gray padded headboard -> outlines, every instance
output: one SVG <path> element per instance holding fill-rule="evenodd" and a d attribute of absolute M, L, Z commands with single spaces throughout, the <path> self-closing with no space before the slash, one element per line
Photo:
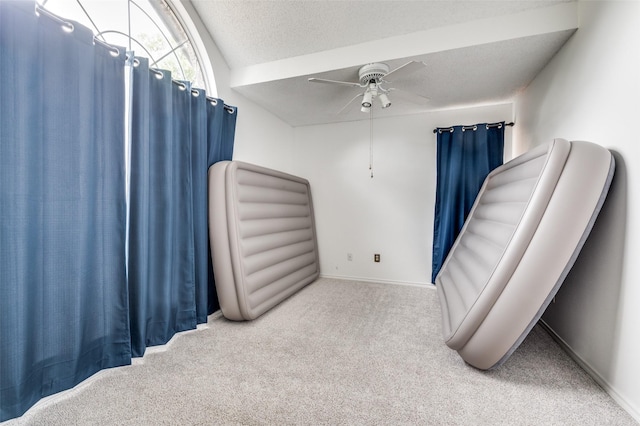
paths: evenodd
<path fill-rule="evenodd" d="M 314 215 L 309 182 L 305 179 L 251 164 L 235 161 L 222 161 L 211 166 L 209 170 L 209 229 L 216 288 L 222 312 L 226 318 L 234 320 L 247 320 L 254 319 L 319 277 L 319 264 Z"/>
<path fill-rule="evenodd" d="M 436 283 L 442 312 L 442 327 L 446 344 L 458 352 L 466 362 L 480 369 L 487 369 L 498 365 L 508 358 L 536 323 L 564 280 L 591 229 L 606 195 L 614 172 L 614 159 L 608 150 L 596 144 L 555 139 L 551 144 L 538 147 L 492 171 L 486 179 L 461 231 L 436 279 Z"/>

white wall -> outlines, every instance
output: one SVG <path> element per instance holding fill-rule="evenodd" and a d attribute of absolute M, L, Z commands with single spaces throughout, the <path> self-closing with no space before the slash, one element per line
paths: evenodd
<path fill-rule="evenodd" d="M 569 347 L 596 379 L 640 422 L 640 264 L 635 257 L 640 251 L 640 141 L 634 128 L 640 117 L 638 102 L 640 95 L 640 2 L 580 2 L 580 29 L 516 101 L 517 126 L 514 130 L 514 151 L 518 153 L 556 137 L 596 142 L 612 150 L 617 161 L 616 174 L 606 203 L 578 260 L 543 319 Z"/>
<path fill-rule="evenodd" d="M 512 120 L 514 107 L 510 104 L 469 108 L 403 117 L 374 119 L 374 179 L 369 178 L 369 121 L 293 128 L 272 114 L 230 89 L 228 66 L 188 0 L 174 0 L 173 5 L 192 19 L 191 27 L 201 38 L 213 70 L 217 95 L 227 103 L 239 107 L 233 158 L 303 176 L 311 182 L 319 239 L 321 273 L 326 276 L 422 284 L 430 282 L 435 178 L 435 136 L 432 131 L 434 127 Z M 505 150 L 509 156 L 511 128 L 507 128 Z M 373 253 L 381 253 L 381 263 L 373 263 Z M 347 261 L 347 252 L 352 254 L 352 261 Z"/>
<path fill-rule="evenodd" d="M 293 148 L 294 173 L 310 180 L 315 212 L 322 275 L 346 278 L 420 284 L 429 284 L 431 272 L 431 252 L 435 195 L 435 127 L 483 122 L 508 121 L 512 120 L 513 110 L 511 103 L 397 117 L 373 119 L 373 179 L 369 170 L 370 150 L 370 120 L 294 128 L 295 140 Z M 511 128 L 507 128 L 506 143 L 509 152 Z M 381 255 L 381 263 L 373 263 L 374 252 Z M 347 257 L 348 252 L 353 256 L 350 262 Z"/>

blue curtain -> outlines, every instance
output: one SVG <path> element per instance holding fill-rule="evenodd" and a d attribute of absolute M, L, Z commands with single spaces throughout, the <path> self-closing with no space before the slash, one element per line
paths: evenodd
<path fill-rule="evenodd" d="M 134 68 L 132 84 L 133 96 L 132 120 L 129 255 L 129 286 L 132 350 L 134 356 L 143 356 L 146 347 L 167 343 L 175 333 L 194 328 L 198 322 L 205 322 L 207 313 L 211 313 L 211 297 L 216 303 L 215 288 L 209 289 L 209 266 L 207 177 L 209 162 L 221 159 L 231 159 L 236 113 L 225 115 L 232 118 L 232 129 L 220 129 L 211 107 L 213 103 L 224 108 L 223 102 L 206 97 L 206 92 L 199 90 L 191 90 L 188 84 L 172 82 L 170 72 L 150 69 L 145 58 L 137 58 L 138 65 Z M 223 152 L 212 156 L 211 150 Z M 223 141 L 225 133 L 232 136 Z"/>
<path fill-rule="evenodd" d="M 432 284 L 436 277 L 463 225 L 486 176 L 495 168 L 503 164 L 504 138 L 504 122 L 489 126 L 485 123 L 469 126 L 458 126 L 437 130 L 437 173 L 432 262 Z"/>
<path fill-rule="evenodd" d="M 206 97 L 206 92 L 200 89 L 193 89 L 191 99 L 191 128 L 192 166 L 194 229 L 196 288 L 196 317 L 199 324 L 207 321 L 207 316 L 219 309 L 211 258 L 208 228 L 208 168 L 215 162 L 232 159 L 237 115 L 237 108 L 226 106 L 222 100 Z"/>
<path fill-rule="evenodd" d="M 193 196 L 194 251 L 195 293 L 196 320 L 198 324 L 207 322 L 208 292 L 208 276 L 209 252 L 207 203 L 208 197 L 207 175 L 208 157 L 206 141 L 207 137 L 207 100 L 205 91 L 194 89 L 190 98 L 190 113 L 191 176 Z"/>
<path fill-rule="evenodd" d="M 207 130 L 208 134 L 207 145 L 207 169 L 203 174 L 208 175 L 208 167 L 219 161 L 232 160 L 237 113 L 237 109 L 226 106 L 220 99 L 208 99 L 207 106 Z M 209 315 L 220 308 L 215 287 L 215 280 L 213 272 L 211 252 L 207 232 L 207 256 L 208 268 L 207 291 L 208 295 L 207 304 L 207 311 Z M 204 209 L 202 210 L 206 214 L 208 210 Z"/>
<path fill-rule="evenodd" d="M 33 2 L 0 2 L 0 211 L 0 421 L 19 416 L 41 398 L 73 386 L 102 369 L 131 363 L 125 259 L 125 173 L 123 151 L 124 129 L 124 48 L 113 57 L 110 50 L 94 43 L 92 32 L 78 24 L 68 26 L 44 15 L 35 16 Z"/>
<path fill-rule="evenodd" d="M 232 158 L 236 110 L 200 90 L 191 90 L 189 84 L 172 82 L 170 72 L 150 70 L 144 58 L 132 72 L 133 97 L 130 150 L 125 148 L 125 54 L 123 48 L 110 48 L 95 42 L 90 30 L 76 23 L 68 23 L 47 14 L 35 15 L 33 2 L 3 0 L 0 5 L 0 133 L 0 422 L 21 415 L 41 398 L 72 387 L 101 369 L 130 364 L 132 356 L 143 355 L 146 346 L 166 343 L 176 332 L 195 327 L 218 307 L 209 264 L 207 171 L 212 162 Z M 125 161 L 130 151 L 130 218 L 128 235 Z"/>

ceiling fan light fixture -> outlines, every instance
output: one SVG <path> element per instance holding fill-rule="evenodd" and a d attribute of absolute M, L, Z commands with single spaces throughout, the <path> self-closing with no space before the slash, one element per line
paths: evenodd
<path fill-rule="evenodd" d="M 367 108 L 367 109 L 371 107 L 372 98 L 372 94 L 368 89 L 364 94 L 363 96 L 362 105 L 363 108 Z"/>
<path fill-rule="evenodd" d="M 391 104 L 391 102 L 388 97 L 385 93 L 381 93 L 379 96 L 380 101 L 382 106 L 382 108 L 386 108 L 390 106 Z"/>
<path fill-rule="evenodd" d="M 388 65 L 383 63 L 370 63 L 361 67 L 358 71 L 359 82 L 331 80 L 313 77 L 308 79 L 311 82 L 347 86 L 354 88 L 364 89 L 364 93 L 362 92 L 355 94 L 349 101 L 338 113 L 339 114 L 359 99 L 361 100 L 361 111 L 365 113 L 370 112 L 374 98 L 379 97 L 381 106 L 384 109 L 391 106 L 391 102 L 387 94 L 395 87 L 388 87 L 395 81 L 404 78 L 420 69 L 422 69 L 427 66 L 422 62 L 410 61 L 390 72 Z M 409 101 L 414 103 L 421 104 L 429 99 L 410 92 L 405 92 L 409 97 Z M 406 100 L 408 96 L 400 96 Z M 401 93 L 401 90 L 396 93 Z"/>

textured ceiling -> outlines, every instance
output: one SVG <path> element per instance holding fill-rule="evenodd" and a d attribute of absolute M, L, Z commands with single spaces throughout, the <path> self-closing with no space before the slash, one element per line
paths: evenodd
<path fill-rule="evenodd" d="M 194 6 L 231 69 L 231 87 L 294 126 L 356 120 L 369 117 L 359 111 L 359 102 L 354 102 L 341 114 L 336 113 L 360 92 L 358 88 L 309 83 L 308 77 L 357 82 L 359 67 L 370 62 L 385 62 L 393 69 L 411 60 L 422 61 L 426 66 L 405 79 L 394 82 L 393 87 L 430 98 L 428 102 L 413 103 L 396 92 L 390 92 L 391 108 L 374 110 L 374 116 L 408 114 L 431 110 L 507 101 L 528 84 L 578 27 L 577 8 L 574 2 L 566 1 L 245 1 L 221 1 L 191 0 Z"/>

